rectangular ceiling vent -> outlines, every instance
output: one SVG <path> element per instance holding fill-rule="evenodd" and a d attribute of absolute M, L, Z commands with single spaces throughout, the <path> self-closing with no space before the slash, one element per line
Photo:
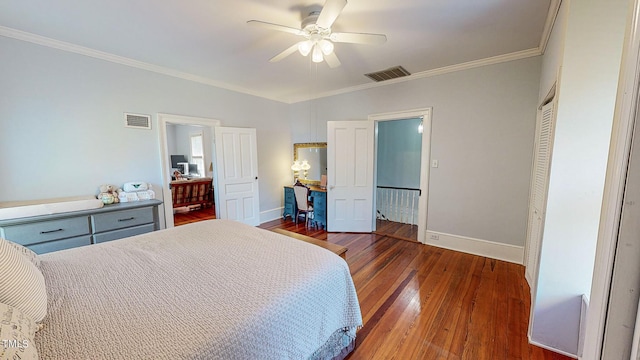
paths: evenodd
<path fill-rule="evenodd" d="M 395 66 L 381 71 L 365 74 L 369 78 L 377 82 L 393 79 L 397 78 L 411 75 L 406 69 L 401 66 Z"/>
<path fill-rule="evenodd" d="M 128 113 L 124 113 L 125 117 L 125 127 L 131 128 L 144 129 L 151 129 L 151 116 L 149 115 L 138 114 Z"/>

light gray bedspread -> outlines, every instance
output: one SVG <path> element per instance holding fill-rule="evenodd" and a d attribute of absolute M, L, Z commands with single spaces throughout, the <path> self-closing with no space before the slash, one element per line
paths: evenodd
<path fill-rule="evenodd" d="M 42 271 L 46 281 L 49 303 L 43 329 L 36 334 L 36 345 L 42 359 L 306 359 L 339 329 L 361 327 L 362 320 L 357 297 L 348 266 L 344 260 L 325 249 L 275 233 L 227 220 L 210 220 L 115 241 L 42 255 Z"/>

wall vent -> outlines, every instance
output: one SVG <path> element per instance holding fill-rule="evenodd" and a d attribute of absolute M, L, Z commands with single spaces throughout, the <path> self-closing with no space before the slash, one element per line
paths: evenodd
<path fill-rule="evenodd" d="M 406 69 L 401 66 L 395 66 L 381 71 L 365 74 L 369 78 L 377 82 L 379 82 L 392 79 L 411 75 Z"/>
<path fill-rule="evenodd" d="M 147 115 L 128 113 L 124 113 L 125 117 L 125 127 L 131 128 L 144 129 L 151 129 L 151 116 Z"/>

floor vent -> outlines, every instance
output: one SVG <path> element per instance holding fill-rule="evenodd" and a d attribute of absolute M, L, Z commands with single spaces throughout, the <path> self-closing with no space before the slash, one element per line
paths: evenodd
<path fill-rule="evenodd" d="M 129 113 L 124 113 L 125 117 L 125 127 L 131 128 L 146 129 L 151 129 L 151 115 L 145 115 Z"/>
<path fill-rule="evenodd" d="M 365 74 L 369 78 L 377 82 L 379 82 L 392 79 L 412 75 L 408 71 L 401 66 L 395 66 L 381 71 Z"/>

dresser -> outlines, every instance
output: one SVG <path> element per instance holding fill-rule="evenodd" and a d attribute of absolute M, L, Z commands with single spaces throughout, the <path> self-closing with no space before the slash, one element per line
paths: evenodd
<path fill-rule="evenodd" d="M 163 203 L 157 199 L 106 205 L 103 208 L 6 220 L 0 221 L 0 236 L 6 239 L 23 245 L 40 254 L 60 250 L 104 242 L 154 231 L 159 229 L 159 223 L 158 206 Z"/>
<path fill-rule="evenodd" d="M 315 225 L 326 229 L 327 219 L 327 204 L 326 189 L 323 189 L 318 186 L 309 186 L 310 190 L 310 194 L 313 203 L 314 215 L 313 222 Z M 284 186 L 284 205 L 283 218 L 289 217 L 294 218 L 296 213 L 297 208 L 293 186 Z"/>

